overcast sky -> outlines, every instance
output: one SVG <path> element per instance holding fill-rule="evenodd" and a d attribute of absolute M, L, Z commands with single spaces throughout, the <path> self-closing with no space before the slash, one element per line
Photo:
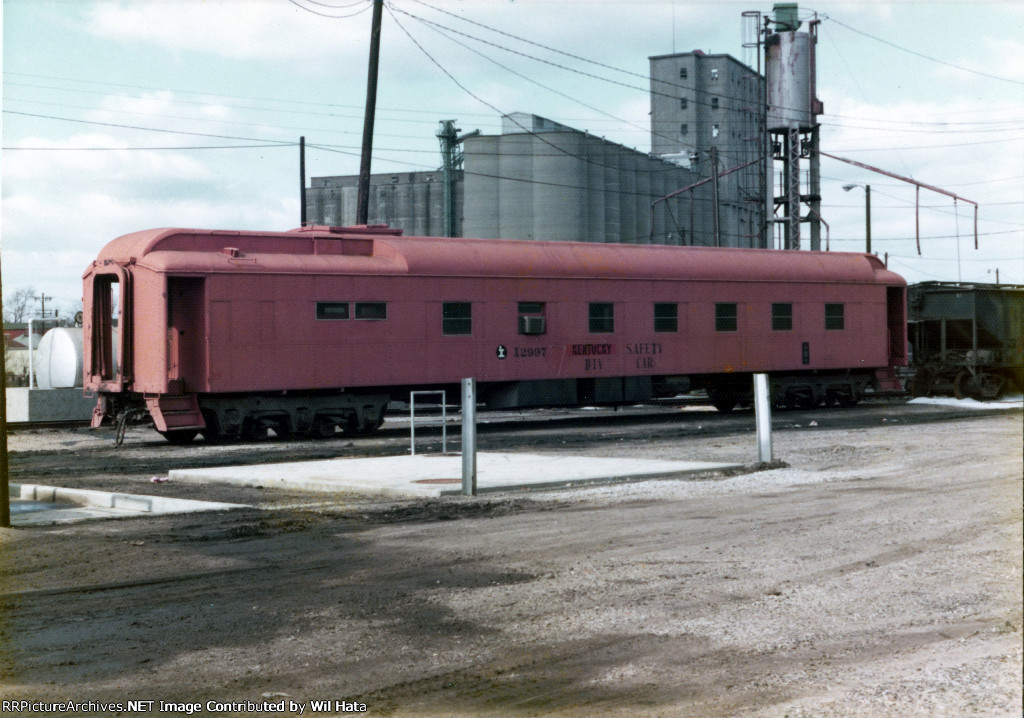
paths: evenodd
<path fill-rule="evenodd" d="M 358 174 L 371 0 L 137 0 L 129 2 L 3 0 L 2 263 L 4 295 L 29 284 L 68 307 L 81 297 L 81 273 L 108 240 L 130 231 L 161 226 L 283 230 L 299 225 L 298 138 L 307 137 L 307 176 Z M 922 257 L 915 252 L 914 186 L 823 158 L 823 210 L 833 251 L 864 249 L 864 191 L 843 192 L 843 183 L 871 184 L 873 248 L 910 282 L 933 280 L 995 281 L 1024 282 L 1024 2 L 818 2 L 800 6 L 801 18 L 819 18 L 818 95 L 824 103 L 822 149 L 934 185 L 979 203 L 979 250 L 974 250 L 972 205 L 921 191 Z M 463 131 L 499 132 L 499 112 L 532 112 L 646 152 L 649 148 L 649 56 L 699 49 L 757 63 L 746 43 L 742 11 L 772 12 L 772 4 L 675 0 L 385 0 L 373 172 L 434 169 L 441 164 L 435 132 L 440 119 L 456 119 Z"/>

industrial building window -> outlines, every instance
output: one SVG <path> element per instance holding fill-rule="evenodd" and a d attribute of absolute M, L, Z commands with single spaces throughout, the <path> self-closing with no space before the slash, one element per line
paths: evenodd
<path fill-rule="evenodd" d="M 719 124 L 713 124 L 712 129 L 712 137 L 718 137 L 720 133 L 720 128 Z"/>
<path fill-rule="evenodd" d="M 710 79 L 714 81 L 719 79 L 718 78 L 719 72 L 717 68 L 710 70 Z"/>
<path fill-rule="evenodd" d="M 844 330 L 844 304 L 840 303 L 825 303 L 825 330 Z"/>
<path fill-rule="evenodd" d="M 349 302 L 317 302 L 316 307 L 316 318 L 319 320 L 345 320 L 349 319 Z"/>
<path fill-rule="evenodd" d="M 683 67 L 684 68 L 680 68 L 680 72 L 679 75 L 680 79 L 687 79 L 688 75 L 688 71 L 687 68 Z"/>
<path fill-rule="evenodd" d="M 614 305 L 611 303 L 589 303 L 589 331 L 592 333 L 614 333 Z"/>
<path fill-rule="evenodd" d="M 444 335 L 470 335 L 472 331 L 471 303 L 465 302 L 451 302 L 442 304 L 442 330 Z"/>
<path fill-rule="evenodd" d="M 680 134 L 683 135 L 687 135 L 688 133 L 688 124 L 684 123 L 680 125 Z"/>
<path fill-rule="evenodd" d="M 546 333 L 545 309 L 545 303 L 541 302 L 518 302 L 518 322 L 519 334 L 524 335 L 538 335 Z"/>
<path fill-rule="evenodd" d="M 738 324 L 737 319 L 737 303 L 717 303 L 715 313 L 715 327 L 716 331 L 725 332 L 733 332 L 737 331 Z"/>
<path fill-rule="evenodd" d="M 719 99 L 718 97 L 714 97 L 712 98 L 711 99 L 711 108 L 714 109 L 719 109 Z"/>
<path fill-rule="evenodd" d="M 776 331 L 788 331 L 792 330 L 792 304 L 788 303 L 772 303 L 772 329 Z"/>
<path fill-rule="evenodd" d="M 684 97 L 683 96 L 680 100 L 680 109 L 685 110 L 688 108 L 688 98 Z"/>
<path fill-rule="evenodd" d="M 357 302 L 355 305 L 355 319 L 360 320 L 385 320 L 387 317 L 387 304 L 384 302 Z"/>
<path fill-rule="evenodd" d="M 654 303 L 654 331 L 659 333 L 664 332 L 678 332 L 678 305 L 674 303 Z"/>

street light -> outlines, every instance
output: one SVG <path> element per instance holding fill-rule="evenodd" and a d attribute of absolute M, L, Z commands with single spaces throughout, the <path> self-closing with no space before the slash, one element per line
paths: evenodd
<path fill-rule="evenodd" d="M 857 187 L 863 187 L 865 191 L 866 234 L 866 252 L 871 254 L 871 220 L 870 185 L 863 185 L 851 183 L 842 186 L 843 190 L 847 192 Z"/>

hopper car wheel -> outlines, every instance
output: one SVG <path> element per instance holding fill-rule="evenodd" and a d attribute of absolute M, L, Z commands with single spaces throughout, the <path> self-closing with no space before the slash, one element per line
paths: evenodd
<path fill-rule="evenodd" d="M 927 367 L 922 367 L 916 371 L 914 375 L 907 384 L 907 391 L 914 397 L 922 397 L 929 396 L 934 382 L 935 374 L 933 370 Z"/>
<path fill-rule="evenodd" d="M 959 371 L 954 381 L 954 394 L 958 399 L 971 398 L 980 401 L 996 400 L 1001 397 L 1006 386 L 1006 377 L 998 374 L 981 372 L 973 376 L 967 369 Z"/>
<path fill-rule="evenodd" d="M 167 441 L 175 445 L 186 445 L 192 442 L 194 438 L 199 434 L 198 430 L 170 430 L 165 432 L 161 432 Z"/>

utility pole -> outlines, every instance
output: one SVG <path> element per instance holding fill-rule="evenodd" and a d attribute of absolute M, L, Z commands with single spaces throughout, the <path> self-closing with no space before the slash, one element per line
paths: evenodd
<path fill-rule="evenodd" d="M 871 200 L 870 185 L 865 185 L 865 203 L 866 225 L 866 253 L 870 254 L 872 250 L 871 243 Z"/>
<path fill-rule="evenodd" d="M 710 157 L 712 180 L 713 225 L 714 247 L 721 247 L 720 236 L 720 222 L 719 189 L 718 156 L 717 147 L 713 146 L 710 149 Z"/>
<path fill-rule="evenodd" d="M 376 97 L 382 10 L 383 0 L 374 0 L 370 44 L 367 91 L 362 144 L 362 152 L 358 188 L 356 225 L 364 225 L 368 223 L 368 213 L 370 182 L 370 174 Z"/>
<path fill-rule="evenodd" d="M 40 296 L 41 306 L 41 312 L 40 316 L 42 319 L 46 319 L 46 315 L 45 304 L 46 300 L 51 300 L 54 298 L 51 296 L 49 297 L 45 295 L 44 291 Z"/>
<path fill-rule="evenodd" d="M 7 379 L 6 370 L 6 333 L 0 332 L 2 337 L 3 345 L 0 349 L 0 528 L 7 528 L 11 526 L 10 516 L 9 473 L 6 416 L 6 383 Z M 0 279 L 0 327 L 4 325 L 2 306 L 2 279 Z"/>
<path fill-rule="evenodd" d="M 300 227 L 305 227 L 307 223 L 306 192 L 305 149 L 305 137 L 300 135 Z"/>

